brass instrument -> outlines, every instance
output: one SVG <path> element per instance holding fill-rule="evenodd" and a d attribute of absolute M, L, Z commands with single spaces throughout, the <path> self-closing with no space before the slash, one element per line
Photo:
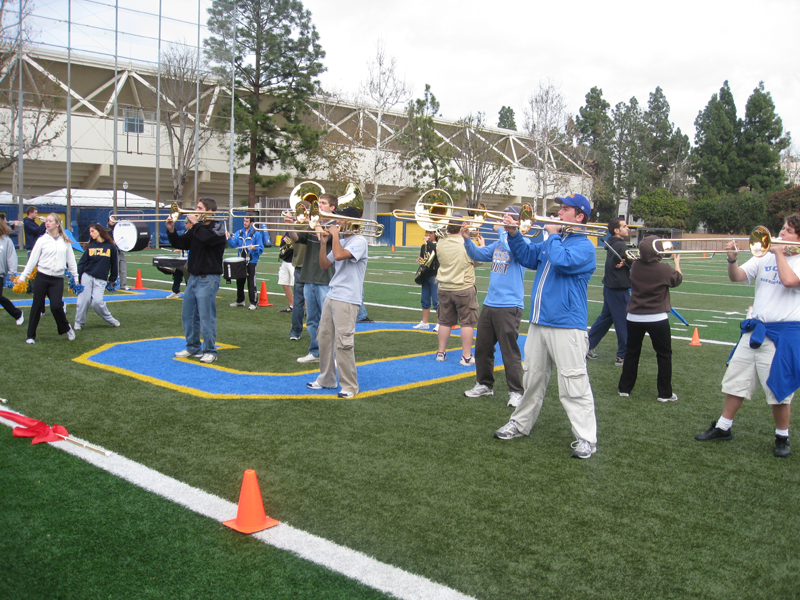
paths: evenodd
<path fill-rule="evenodd" d="M 719 238 L 659 238 L 654 241 L 653 246 L 656 253 L 665 256 L 670 255 L 688 255 L 690 258 L 693 255 L 705 255 L 692 258 L 712 258 L 713 254 L 725 252 L 725 246 L 727 242 L 732 240 L 738 242 L 747 238 Z M 734 251 L 739 251 L 738 246 Z"/>
<path fill-rule="evenodd" d="M 229 211 L 198 211 L 194 209 L 181 209 L 177 203 L 173 202 L 166 217 L 175 222 L 182 216 L 193 214 L 198 216 L 197 222 L 202 223 L 210 221 L 227 221 L 230 216 Z M 165 219 L 164 215 L 134 214 L 120 214 L 119 213 L 109 215 L 109 221 L 113 224 L 121 220 L 127 220 L 146 223 L 151 222 L 161 222 Z"/>
<path fill-rule="evenodd" d="M 329 220 L 322 226 L 327 229 L 334 221 L 345 221 L 344 225 L 342 229 L 342 233 L 346 234 L 356 234 L 368 237 L 373 237 L 378 238 L 383 234 L 384 226 L 376 221 L 361 218 L 349 217 L 333 213 L 329 213 L 319 210 L 319 206 L 314 203 L 311 208 L 312 212 L 316 208 L 318 219 L 324 218 Z M 360 215 L 363 214 L 364 205 L 363 200 L 363 195 L 358 185 L 354 183 L 349 183 L 344 194 L 339 199 L 339 203 L 336 209 L 342 209 L 351 207 L 357 209 Z"/>
<path fill-rule="evenodd" d="M 795 254 L 800 252 L 800 242 L 796 241 L 788 241 L 772 237 L 769 229 L 763 226 L 757 226 L 751 233 L 749 239 L 749 249 L 753 256 L 759 257 L 763 257 L 769 252 L 772 245 L 778 245 L 787 247 L 783 252 L 787 254 Z"/>
<path fill-rule="evenodd" d="M 392 214 L 397 218 L 403 220 L 414 220 L 420 227 L 426 231 L 440 232 L 447 226 L 453 213 L 453 202 L 449 193 L 444 190 L 434 188 L 423 193 L 416 202 L 414 211 L 399 209 L 394 210 Z"/>

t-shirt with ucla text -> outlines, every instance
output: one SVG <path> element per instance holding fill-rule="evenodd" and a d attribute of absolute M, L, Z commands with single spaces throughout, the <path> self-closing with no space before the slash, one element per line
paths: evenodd
<path fill-rule="evenodd" d="M 800 287 L 788 288 L 783 285 L 780 279 L 775 256 L 771 252 L 762 257 L 753 257 L 740 266 L 747 275 L 747 283 L 755 282 L 755 297 L 751 317 L 766 323 L 792 321 L 800 321 Z M 795 274 L 800 278 L 800 255 L 787 256 L 787 263 Z"/>

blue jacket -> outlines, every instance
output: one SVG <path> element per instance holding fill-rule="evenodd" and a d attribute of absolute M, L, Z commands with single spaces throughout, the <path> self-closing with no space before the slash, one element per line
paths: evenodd
<path fill-rule="evenodd" d="M 264 243 L 261 232 L 251 226 L 248 230 L 241 229 L 234 234 L 228 241 L 229 247 L 238 249 L 239 256 L 246 258 L 246 254 L 249 255 L 249 263 L 254 264 L 258 262 L 260 256 L 264 249 Z M 245 250 L 245 246 L 255 245 L 252 250 Z"/>
<path fill-rule="evenodd" d="M 776 348 L 766 383 L 779 403 L 800 387 L 800 322 L 784 322 L 764 323 L 756 319 L 747 319 L 741 322 L 741 333 L 752 332 L 750 339 L 750 346 L 755 349 L 761 346 L 765 337 L 773 341 Z M 731 358 L 736 347 L 727 360 Z"/>
<path fill-rule="evenodd" d="M 532 289 L 530 323 L 553 327 L 586 330 L 588 326 L 588 300 L 587 293 L 588 283 L 596 267 L 596 258 L 594 246 L 585 235 L 571 233 L 564 236 L 552 235 L 544 242 L 528 244 L 523 236 L 518 232 L 512 236 L 508 236 L 508 244 L 514 258 L 523 266 L 537 271 Z"/>
<path fill-rule="evenodd" d="M 484 247 L 477 247 L 472 240 L 465 241 L 465 249 L 470 259 L 482 262 L 491 262 L 490 282 L 487 295 L 484 301 L 484 305 L 497 308 L 512 307 L 524 308 L 524 281 L 525 267 L 515 260 L 511 254 L 507 240 L 508 233 L 504 230 L 500 230 L 498 241 Z M 527 242 L 529 238 L 524 238 Z"/>
<path fill-rule="evenodd" d="M 31 251 L 37 240 L 40 237 L 46 232 L 46 228 L 45 223 L 38 224 L 32 219 L 26 216 L 23 220 L 23 225 L 25 237 L 25 242 L 24 246 L 26 250 Z"/>

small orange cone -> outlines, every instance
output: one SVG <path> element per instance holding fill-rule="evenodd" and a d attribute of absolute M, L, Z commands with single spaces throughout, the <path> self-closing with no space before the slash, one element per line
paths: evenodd
<path fill-rule="evenodd" d="M 395 247 L 393 243 L 391 246 L 391 252 L 395 252 Z"/>
<path fill-rule="evenodd" d="M 260 490 L 255 471 L 251 469 L 247 469 L 244 474 L 239 500 L 236 519 L 224 521 L 224 525 L 242 533 L 248 534 L 257 532 L 277 525 L 280 522 L 266 515 Z"/>
<path fill-rule="evenodd" d="M 135 284 L 134 289 L 137 290 L 141 290 L 145 289 L 142 282 L 141 270 L 137 269 L 136 281 Z"/>
<path fill-rule="evenodd" d="M 698 330 L 696 327 L 693 334 L 692 339 L 689 345 L 692 346 L 701 346 Z"/>
<path fill-rule="evenodd" d="M 261 289 L 259 296 L 258 307 L 265 307 L 274 306 L 269 302 L 266 285 L 266 281 L 262 280 L 262 284 Z"/>

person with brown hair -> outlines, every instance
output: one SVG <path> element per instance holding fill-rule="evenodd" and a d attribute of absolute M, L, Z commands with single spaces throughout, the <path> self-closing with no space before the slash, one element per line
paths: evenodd
<path fill-rule="evenodd" d="M 76 331 L 82 329 L 86 321 L 88 310 L 90 306 L 101 318 L 114 327 L 119 327 L 120 323 L 111 314 L 104 300 L 104 293 L 107 286 L 115 286 L 118 278 L 118 271 L 117 248 L 109 232 L 100 223 L 89 226 L 89 234 L 91 239 L 78 263 L 78 271 L 80 282 L 84 287 L 77 300 L 77 306 L 74 327 Z"/>

